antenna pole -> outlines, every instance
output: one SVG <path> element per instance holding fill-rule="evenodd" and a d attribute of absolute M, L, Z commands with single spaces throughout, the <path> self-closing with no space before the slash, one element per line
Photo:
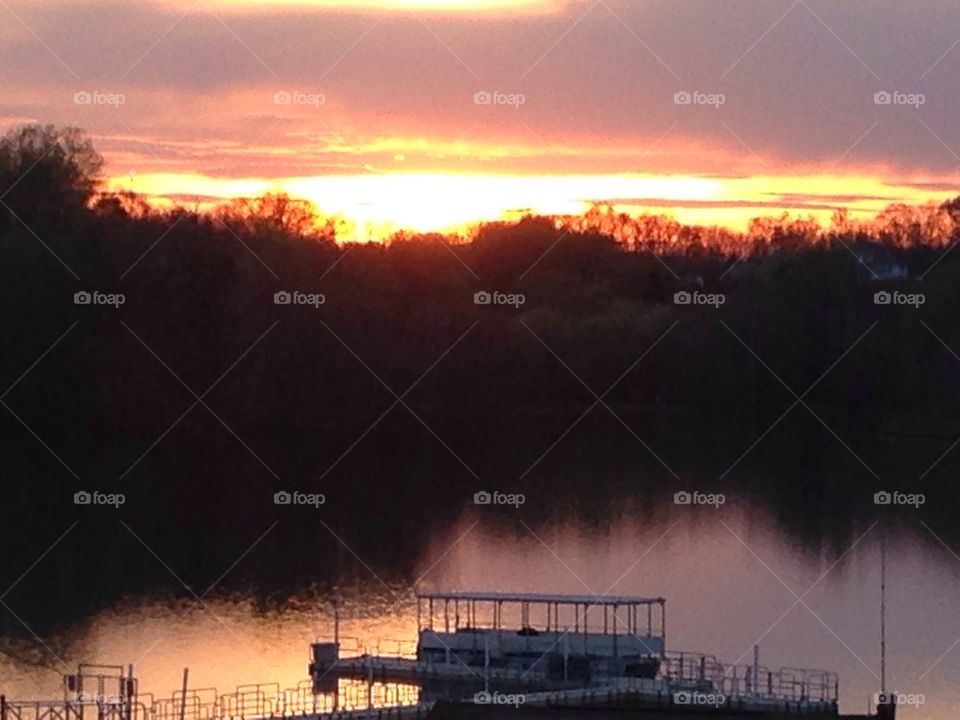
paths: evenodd
<path fill-rule="evenodd" d="M 758 683 L 759 681 L 759 645 L 755 644 L 753 648 L 753 663 L 751 677 L 751 690 L 752 696 L 756 699 L 759 695 Z"/>
<path fill-rule="evenodd" d="M 180 712 L 179 716 L 180 720 L 184 720 L 185 716 L 187 698 L 188 682 L 188 668 L 184 667 L 183 675 L 182 692 Z"/>
<path fill-rule="evenodd" d="M 484 633 L 484 690 L 487 695 L 489 695 L 490 670 L 490 633 Z"/>
<path fill-rule="evenodd" d="M 881 640 L 881 693 L 886 694 L 886 648 L 885 635 L 886 613 L 886 544 L 885 540 L 886 534 L 884 528 L 881 528 Z"/>

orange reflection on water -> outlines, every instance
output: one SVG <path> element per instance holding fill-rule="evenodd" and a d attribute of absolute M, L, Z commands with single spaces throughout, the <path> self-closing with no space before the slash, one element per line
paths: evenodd
<path fill-rule="evenodd" d="M 878 613 L 863 610 L 879 606 L 879 534 L 868 534 L 853 546 L 862 529 L 832 551 L 807 546 L 782 533 L 769 517 L 730 498 L 722 509 L 660 508 L 654 513 L 630 508 L 604 529 L 557 522 L 530 532 L 523 529 L 500 530 L 473 511 L 437 535 L 418 563 L 424 588 L 657 596 L 667 598 L 666 649 L 705 652 L 729 663 L 748 661 L 757 642 L 763 666 L 819 667 L 840 673 L 841 708 L 848 713 L 863 707 L 877 690 Z M 247 598 L 205 599 L 209 609 L 147 599 L 120 604 L 78 624 L 71 632 L 44 640 L 70 666 L 82 661 L 133 664 L 143 691 L 165 697 L 180 687 L 182 667 L 190 667 L 190 688 L 213 687 L 224 694 L 243 684 L 276 683 L 274 691 L 308 686 L 309 643 L 333 637 L 332 594 L 317 593 L 291 599 L 285 606 L 267 606 Z M 943 570 L 952 559 L 937 556 L 916 536 L 904 533 L 888 550 L 888 665 L 899 689 L 925 694 L 924 720 L 954 720 L 959 693 L 956 684 L 960 658 L 946 651 L 960 632 L 960 619 L 944 599 L 960 594 L 960 578 Z M 410 595 L 400 601 L 373 581 L 352 587 L 340 596 L 341 635 L 346 655 L 365 649 L 380 654 L 409 653 L 417 635 L 416 605 Z M 0 655 L 0 675 L 8 697 L 62 696 L 57 663 L 43 668 Z M 364 705 L 368 702 L 363 682 L 340 682 L 341 704 Z M 413 687 L 375 686 L 374 701 L 386 703 L 413 696 Z M 799 605 L 791 591 L 802 595 L 807 607 Z M 316 702 L 333 702 L 330 693 Z"/>
<path fill-rule="evenodd" d="M 205 598 L 202 606 L 188 600 L 171 602 L 156 600 L 121 603 L 82 622 L 61 637 L 47 641 L 66 665 L 55 664 L 30 666 L 0 654 L 0 676 L 8 697 L 62 697 L 61 673 L 75 670 L 81 661 L 133 665 L 141 693 L 152 693 L 156 698 L 169 697 L 181 687 L 183 667 L 189 667 L 190 688 L 212 688 L 222 695 L 241 685 L 276 683 L 277 690 L 295 689 L 309 680 L 310 642 L 333 639 L 334 617 L 330 601 L 299 599 L 295 604 L 268 608 L 250 598 Z M 345 653 L 414 651 L 416 636 L 416 609 L 411 597 L 398 599 L 385 593 L 382 587 L 355 588 L 340 599 L 340 631 Z M 344 698 L 357 696 L 349 684 L 344 687 Z"/>

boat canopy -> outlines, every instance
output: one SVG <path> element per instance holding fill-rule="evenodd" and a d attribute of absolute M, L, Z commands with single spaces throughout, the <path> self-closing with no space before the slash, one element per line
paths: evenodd
<path fill-rule="evenodd" d="M 477 591 L 417 591 L 417 597 L 423 600 L 497 602 L 520 603 L 543 603 L 564 605 L 615 606 L 665 604 L 665 599 L 661 597 L 615 596 L 576 595 L 562 594 L 520 593 Z"/>
<path fill-rule="evenodd" d="M 666 616 L 665 599 L 660 597 L 589 595 L 482 591 L 417 591 L 417 621 L 419 634 L 496 632 L 515 632 L 527 636 L 555 633 L 560 637 L 571 632 L 583 634 L 585 644 L 587 635 L 633 636 L 649 647 L 657 646 L 662 651 L 665 639 Z M 659 638 L 659 643 L 652 643 L 649 638 Z"/>

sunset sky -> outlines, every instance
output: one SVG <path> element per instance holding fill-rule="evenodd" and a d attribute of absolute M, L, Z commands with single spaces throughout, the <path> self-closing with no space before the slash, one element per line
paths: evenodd
<path fill-rule="evenodd" d="M 927 0 L 920 5 L 883 0 L 267 0 L 214 1 L 0 0 L 0 122 L 6 127 L 33 121 L 80 125 L 93 136 L 115 186 L 179 200 L 203 200 L 285 190 L 358 222 L 358 237 L 378 236 L 393 228 L 444 229 L 513 211 L 578 212 L 590 201 L 609 201 L 628 211 L 672 212 L 682 220 L 743 227 L 750 217 L 788 211 L 826 219 L 840 205 L 870 215 L 890 203 L 937 201 L 960 194 L 960 2 Z"/>

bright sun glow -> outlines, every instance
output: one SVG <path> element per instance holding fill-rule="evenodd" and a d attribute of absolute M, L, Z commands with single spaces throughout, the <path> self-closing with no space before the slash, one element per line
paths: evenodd
<path fill-rule="evenodd" d="M 615 198 L 658 198 L 678 202 L 719 198 L 722 188 L 718 180 L 688 177 L 661 177 L 630 175 L 591 176 L 492 176 L 437 174 L 405 174 L 338 176 L 287 179 L 279 181 L 255 180 L 217 180 L 195 175 L 156 174 L 136 177 L 133 189 L 157 197 L 227 198 L 241 196 L 254 196 L 268 192 L 283 192 L 310 200 L 324 213 L 340 215 L 355 224 L 358 240 L 380 239 L 397 230 L 432 231 L 458 230 L 471 223 L 499 219 L 511 213 L 574 214 L 584 211 L 592 199 Z M 115 188 L 130 188 L 130 178 L 116 178 L 112 183 Z"/>
<path fill-rule="evenodd" d="M 608 201 L 626 213 L 672 214 L 682 222 L 720 225 L 742 231 L 753 217 L 776 215 L 786 208 L 795 216 L 812 216 L 827 225 L 835 208 L 843 205 L 862 218 L 871 217 L 888 204 L 902 201 L 917 203 L 946 200 L 951 194 L 917 190 L 907 185 L 893 185 L 871 176 L 776 176 L 741 178 L 709 178 L 675 175 L 613 175 L 517 176 L 422 173 L 412 174 L 354 175 L 275 179 L 219 179 L 199 175 L 153 174 L 114 178 L 110 185 L 116 189 L 132 189 L 160 202 L 167 197 L 185 203 L 194 200 L 204 206 L 235 197 L 253 197 L 269 192 L 283 192 L 312 201 L 324 215 L 339 215 L 354 227 L 352 240 L 380 240 L 401 229 L 423 232 L 461 230 L 475 222 L 495 220 L 528 212 L 557 215 L 582 213 L 592 201 Z"/>
<path fill-rule="evenodd" d="M 301 10 L 354 10 L 378 12 L 387 11 L 412 11 L 486 13 L 512 11 L 540 14 L 561 11 L 571 0 L 215 0 L 216 5 L 222 10 L 245 11 L 296 9 Z M 171 0 L 171 4 L 191 7 L 191 4 L 177 0 Z"/>

